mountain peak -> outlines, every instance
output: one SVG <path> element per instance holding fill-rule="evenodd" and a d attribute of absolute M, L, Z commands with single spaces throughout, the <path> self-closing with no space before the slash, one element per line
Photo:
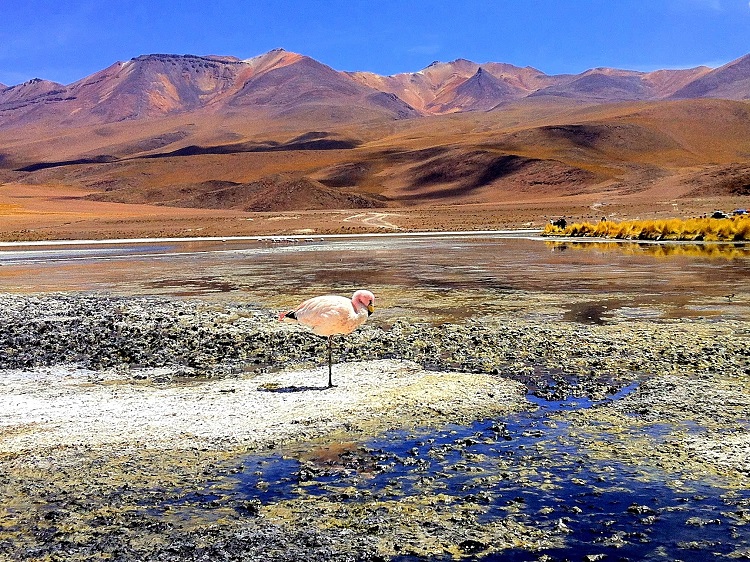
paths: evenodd
<path fill-rule="evenodd" d="M 522 97 L 526 94 L 522 89 L 504 78 L 495 76 L 487 69 L 480 66 L 474 72 L 459 82 L 450 81 L 426 108 L 436 113 L 451 113 L 467 111 L 483 111 L 491 109 L 502 102 Z"/>
<path fill-rule="evenodd" d="M 288 65 L 308 57 L 280 48 L 276 48 L 264 53 L 242 61 L 243 63 L 251 66 L 257 71 L 266 70 L 272 67 Z"/>
<path fill-rule="evenodd" d="M 195 111 L 208 107 L 218 112 L 227 107 L 253 111 L 293 113 L 303 107 L 341 120 L 346 115 L 414 116 L 419 112 L 431 114 L 489 109 L 503 102 L 529 96 L 553 96 L 600 104 L 623 101 L 710 97 L 737 100 L 750 99 L 750 53 L 716 69 L 662 70 L 650 73 L 599 67 L 574 75 L 547 75 L 531 67 L 520 68 L 510 64 L 490 62 L 480 64 L 459 57 L 450 62 L 435 61 L 419 72 L 382 76 L 371 73 L 353 73 L 339 72 L 312 58 L 277 47 L 263 54 L 243 60 L 232 56 L 154 53 L 141 55 L 125 62 L 116 62 L 109 67 L 67 86 L 37 78 L 15 86 L 0 86 L 1 127 L 18 126 L 43 120 L 65 123 L 105 123 Z"/>
<path fill-rule="evenodd" d="M 695 98 L 700 97 L 742 100 L 750 99 L 750 53 L 702 75 L 689 83 L 672 95 L 673 98 Z"/>
<path fill-rule="evenodd" d="M 53 95 L 66 89 L 62 84 L 38 78 L 34 78 L 22 83 L 11 87 L 0 86 L 0 104 L 8 103 L 15 104 L 35 100 L 42 100 L 47 96 Z"/>
<path fill-rule="evenodd" d="M 198 59 L 202 57 L 195 55 L 188 54 L 180 55 L 176 54 L 156 53 L 152 53 L 150 54 L 140 55 L 131 59 L 133 61 L 167 60 L 183 60 Z"/>

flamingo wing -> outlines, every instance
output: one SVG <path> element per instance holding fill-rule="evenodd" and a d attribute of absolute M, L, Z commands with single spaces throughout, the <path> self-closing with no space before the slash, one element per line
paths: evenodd
<path fill-rule="evenodd" d="M 299 322 L 309 327 L 318 335 L 325 336 L 350 333 L 358 326 L 358 318 L 350 300 L 344 297 L 333 295 L 326 295 L 309 299 L 301 304 L 294 312 L 294 318 Z"/>

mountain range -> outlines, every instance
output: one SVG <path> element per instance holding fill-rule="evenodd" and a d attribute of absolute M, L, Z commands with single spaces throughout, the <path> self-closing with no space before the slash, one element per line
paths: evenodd
<path fill-rule="evenodd" d="M 674 196 L 750 196 L 750 54 L 715 69 L 704 67 L 646 72 L 597 67 L 575 75 L 549 75 L 530 67 L 468 61 L 436 62 L 417 72 L 383 76 L 367 72 L 340 72 L 304 55 L 277 49 L 250 59 L 222 56 L 152 54 L 117 63 L 67 86 L 37 78 L 16 86 L 0 86 L 0 181 L 63 184 L 83 188 L 95 200 L 260 211 L 284 209 L 394 207 L 569 198 L 663 197 L 668 184 Z"/>
<path fill-rule="evenodd" d="M 243 111 L 283 117 L 303 112 L 318 112 L 327 117 L 363 119 L 384 116 L 402 118 L 470 111 L 488 111 L 520 98 L 547 96 L 597 103 L 675 99 L 713 98 L 742 100 L 750 98 L 750 54 L 714 70 L 706 67 L 648 72 L 598 68 L 574 75 L 549 75 L 530 67 L 523 68 L 501 63 L 480 64 L 462 59 L 446 63 L 436 62 L 417 72 L 383 76 L 366 72 L 339 72 L 309 57 L 277 49 L 246 61 L 234 57 L 177 55 L 147 55 L 120 62 L 69 85 L 64 85 L 37 78 L 21 84 L 0 89 L 0 126 L 5 128 L 50 120 L 67 125 L 107 123 L 196 111 L 220 113 Z"/>

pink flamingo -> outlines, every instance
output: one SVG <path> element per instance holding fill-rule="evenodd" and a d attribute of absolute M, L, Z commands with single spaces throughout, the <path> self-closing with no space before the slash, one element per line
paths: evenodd
<path fill-rule="evenodd" d="M 314 297 L 303 302 L 296 309 L 281 313 L 279 317 L 281 321 L 289 320 L 294 321 L 309 327 L 315 334 L 327 337 L 329 376 L 328 388 L 333 387 L 332 380 L 332 339 L 334 335 L 344 335 L 353 332 L 357 327 L 361 326 L 374 311 L 374 295 L 368 290 L 357 290 L 350 299 L 341 296 L 329 295 Z"/>

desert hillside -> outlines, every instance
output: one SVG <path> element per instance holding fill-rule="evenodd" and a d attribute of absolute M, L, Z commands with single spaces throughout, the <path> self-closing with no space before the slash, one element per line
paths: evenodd
<path fill-rule="evenodd" d="M 54 203 L 72 213 L 78 205 L 93 216 L 119 202 L 121 213 L 158 205 L 165 217 L 178 208 L 192 209 L 190 216 L 212 209 L 235 214 L 363 209 L 400 213 L 398 228 L 421 228 L 407 218 L 419 216 L 423 228 L 474 226 L 520 225 L 565 213 L 708 212 L 714 207 L 746 206 L 750 192 L 750 58 L 746 57 L 717 69 L 666 70 L 648 73 L 600 68 L 574 76 L 549 76 L 535 69 L 496 63 L 479 64 L 463 60 L 433 64 L 419 73 L 390 76 L 340 72 L 302 55 L 276 50 L 254 58 L 147 55 L 117 64 L 68 86 L 41 80 L 0 88 L 0 178 L 6 218 L 16 209 L 27 209 L 26 221 L 6 220 L 6 231 L 20 237 L 17 227 L 44 218 L 33 213 L 58 211 Z M 30 193 L 45 194 L 47 203 L 29 201 Z M 376 220 L 361 228 L 379 227 Z M 452 213 L 464 219 L 446 219 Z"/>

